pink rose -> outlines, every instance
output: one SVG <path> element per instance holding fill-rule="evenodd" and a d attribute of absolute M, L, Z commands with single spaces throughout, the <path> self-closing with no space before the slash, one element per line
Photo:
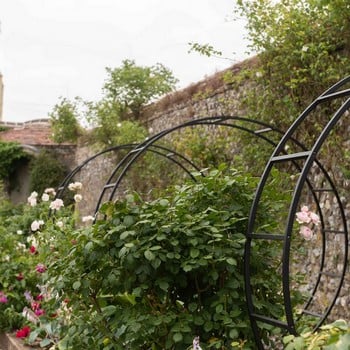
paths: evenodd
<path fill-rule="evenodd" d="M 310 211 L 309 216 L 313 224 L 318 225 L 320 223 L 320 219 L 318 215 L 312 212 L 311 213 Z"/>
<path fill-rule="evenodd" d="M 301 226 L 299 231 L 302 237 L 306 240 L 311 240 L 311 239 L 313 236 L 313 232 L 309 227 L 305 226 Z"/>
<path fill-rule="evenodd" d="M 297 222 L 301 224 L 304 223 L 310 223 L 311 219 L 308 212 L 304 211 L 300 211 L 302 212 L 297 212 L 296 214 L 296 218 Z"/>
<path fill-rule="evenodd" d="M 57 211 L 62 207 L 64 206 L 63 200 L 58 198 L 51 202 L 50 207 L 50 209 L 54 210 L 58 210 Z"/>
<path fill-rule="evenodd" d="M 0 303 L 3 303 L 4 304 L 8 302 L 7 296 L 1 291 L 0 292 Z"/>
<path fill-rule="evenodd" d="M 304 212 L 308 213 L 309 211 L 309 210 L 308 206 L 302 206 L 301 209 L 302 212 Z"/>
<path fill-rule="evenodd" d="M 44 273 L 46 270 L 46 269 L 45 265 L 44 265 L 40 263 L 38 265 L 37 263 L 36 270 L 36 271 L 40 273 Z"/>

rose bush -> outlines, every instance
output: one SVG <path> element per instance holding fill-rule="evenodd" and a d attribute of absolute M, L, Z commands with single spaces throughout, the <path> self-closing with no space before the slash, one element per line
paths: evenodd
<path fill-rule="evenodd" d="M 0 227 L 4 242 L 0 256 L 0 326 L 2 330 L 17 330 L 16 334 L 29 342 L 53 349 L 184 349 L 196 346 L 205 349 L 253 349 L 254 345 L 244 296 L 243 255 L 247 219 L 257 179 L 247 175 L 221 168 L 210 172 L 205 178 L 195 173 L 197 182 L 169 189 L 155 201 L 146 202 L 136 193 L 114 203 L 105 203 L 95 224 L 88 226 L 94 219 L 93 215 L 79 218 L 74 201 L 69 205 L 54 197 L 54 190 L 49 189 L 42 194 L 32 193 L 26 205 L 15 210 L 7 208 L 4 212 L 13 214 L 6 217 Z M 268 245 L 259 240 L 253 248 L 252 268 L 260 272 L 251 282 L 261 298 L 257 305 L 259 311 L 280 318 L 283 313 L 279 271 L 270 268 L 279 262 L 278 248 L 273 241 Z M 283 194 L 277 194 L 267 187 L 271 193 L 266 195 L 267 200 L 259 212 L 258 224 L 265 230 L 276 229 L 278 223 L 266 215 L 267 208 L 280 212 Z M 306 226 L 318 225 L 318 217 L 304 207 L 296 216 L 299 223 Z M 81 183 L 73 183 L 70 187 L 72 198 L 77 197 L 81 188 Z M 267 333 L 273 328 L 267 325 L 261 334 L 268 343 Z M 83 224 L 79 229 L 76 220 Z"/>

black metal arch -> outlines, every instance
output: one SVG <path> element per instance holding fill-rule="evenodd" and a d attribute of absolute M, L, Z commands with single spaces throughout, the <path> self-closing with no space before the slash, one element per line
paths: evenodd
<path fill-rule="evenodd" d="M 285 329 L 290 333 L 297 334 L 295 318 L 292 308 L 289 277 L 290 269 L 290 257 L 291 241 L 293 234 L 293 226 L 297 209 L 304 185 L 308 185 L 314 198 L 321 221 L 322 247 L 322 253 L 320 267 L 316 281 L 310 297 L 304 306 L 301 315 L 297 319 L 304 315 L 309 315 L 315 317 L 314 329 L 318 328 L 324 321 L 333 307 L 341 289 L 346 271 L 348 252 L 348 232 L 345 212 L 338 192 L 330 177 L 318 161 L 317 155 L 329 134 L 343 115 L 350 107 L 350 89 L 340 89 L 346 84 L 350 82 L 350 77 L 347 77 L 330 88 L 317 98 L 294 122 L 282 138 L 273 152 L 260 179 L 250 213 L 245 251 L 245 284 L 247 304 L 251 323 L 258 349 L 264 349 L 259 333 L 259 322 L 273 325 Z M 282 264 L 282 277 L 285 319 L 279 320 L 258 314 L 255 307 L 251 282 L 252 273 L 251 266 L 251 261 L 252 244 L 254 240 L 264 240 L 268 241 L 277 240 L 283 243 Z M 262 193 L 273 168 L 277 163 L 294 162 L 303 161 L 303 165 L 298 167 L 299 176 L 296 183 L 285 226 L 284 234 L 277 234 L 254 232 L 257 210 L 262 197 Z M 287 154 L 285 150 L 287 143 L 291 141 L 294 133 L 302 128 L 302 124 L 318 106 L 334 100 L 347 98 L 345 102 L 340 101 L 341 105 L 325 126 L 310 149 L 303 149 L 295 153 Z M 343 236 L 343 253 L 342 270 L 339 274 L 326 270 L 325 260 L 327 247 L 327 240 L 331 234 Z M 322 313 L 310 311 L 309 307 L 317 293 L 321 280 L 325 275 L 338 280 L 333 296 L 324 309 Z M 341 228 L 337 230 L 330 229 L 325 219 L 322 207 L 320 205 L 318 197 L 319 193 L 332 193 L 336 199 L 336 208 L 341 219 L 339 224 Z M 315 164 L 323 173 L 327 184 L 317 189 L 309 182 L 308 175 L 311 169 Z"/>
<path fill-rule="evenodd" d="M 132 143 L 130 144 L 126 144 L 114 146 L 101 151 L 88 158 L 71 171 L 64 179 L 59 186 L 56 194 L 55 198 L 61 198 L 66 190 L 69 184 L 77 173 L 78 173 L 89 163 L 93 160 L 107 153 L 123 150 L 132 150 L 139 145 L 136 143 Z M 181 160 L 186 164 L 192 168 L 192 171 L 200 171 L 200 169 L 190 160 L 184 156 L 166 147 L 158 145 L 152 145 L 148 150 L 148 151 L 168 159 L 182 168 L 187 175 L 194 180 L 195 179 L 190 170 L 186 166 L 176 159 L 174 159 L 174 156 L 179 158 Z"/>
<path fill-rule="evenodd" d="M 111 189 L 112 190 L 107 200 L 113 200 L 117 190 L 123 178 L 124 178 L 131 167 L 144 152 L 149 148 L 154 146 L 154 143 L 173 132 L 183 128 L 201 125 L 208 125 L 224 126 L 238 129 L 259 138 L 264 140 L 269 144 L 275 147 L 277 144 L 273 139 L 265 134 L 273 132 L 278 137 L 278 141 L 285 133 L 275 127 L 263 122 L 247 118 L 234 116 L 220 116 L 218 117 L 207 117 L 189 121 L 168 129 L 164 130 L 141 143 L 127 154 L 118 164 L 111 174 L 102 190 L 95 210 L 95 214 L 97 213 L 102 203 L 106 190 Z M 240 123 L 246 123 L 246 126 L 238 124 Z M 115 177 L 117 177 L 115 181 L 113 181 Z"/>

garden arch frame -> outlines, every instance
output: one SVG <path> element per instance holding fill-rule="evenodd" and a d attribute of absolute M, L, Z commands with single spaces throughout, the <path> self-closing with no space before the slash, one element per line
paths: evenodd
<path fill-rule="evenodd" d="M 291 239 L 293 235 L 293 226 L 300 197 L 305 183 L 310 188 L 320 216 L 322 241 L 322 253 L 320 267 L 311 295 L 302 310 L 302 315 L 311 315 L 319 320 L 315 322 L 314 331 L 318 328 L 326 319 L 334 305 L 342 287 L 346 271 L 348 256 L 348 234 L 347 221 L 343 205 L 338 191 L 327 172 L 323 169 L 327 185 L 317 189 L 309 182 L 308 175 L 311 169 L 315 165 L 321 169 L 321 165 L 317 158 L 318 153 L 332 130 L 338 122 L 350 108 L 350 89 L 342 89 L 350 80 L 350 76 L 338 82 L 323 93 L 306 108 L 289 128 L 280 141 L 271 156 L 261 177 L 250 212 L 245 251 L 245 261 L 246 297 L 250 319 L 256 342 L 259 350 L 264 348 L 259 332 L 258 322 L 269 324 L 285 329 L 292 334 L 297 334 L 294 315 L 291 302 L 289 274 Z M 252 244 L 254 239 L 271 240 L 279 240 L 283 242 L 282 268 L 283 298 L 284 302 L 285 320 L 277 320 L 257 313 L 254 303 L 251 281 L 252 272 L 250 262 Z M 257 211 L 267 179 L 276 163 L 292 161 L 293 163 L 298 160 L 304 160 L 302 167 L 298 167 L 300 173 L 294 189 L 284 233 L 280 235 L 265 233 L 254 232 L 254 228 Z M 318 106 L 326 102 L 339 100 L 346 97 L 345 103 L 340 100 L 340 106 L 334 113 L 316 139 L 311 148 L 302 150 L 295 153 L 285 154 L 286 146 L 297 130 L 302 128 L 304 122 Z M 327 240 L 331 234 L 343 236 L 343 252 L 342 267 L 340 272 L 327 271 L 325 263 Z M 338 280 L 337 286 L 334 291 L 333 296 L 321 314 L 309 310 L 310 304 L 318 291 L 321 279 L 325 276 L 332 277 Z M 341 228 L 336 230 L 328 228 L 325 218 L 324 211 L 318 199 L 318 193 L 333 193 L 341 220 L 339 224 Z"/>
<path fill-rule="evenodd" d="M 182 128 L 200 125 L 217 125 L 235 128 L 264 140 L 275 149 L 265 168 L 260 180 L 250 214 L 244 260 L 245 264 L 246 294 L 247 304 L 253 331 L 258 348 L 264 348 L 260 338 L 258 322 L 270 324 L 285 329 L 292 334 L 296 334 L 295 317 L 292 310 L 290 297 L 289 270 L 290 239 L 292 234 L 293 223 L 302 188 L 306 185 L 310 190 L 320 216 L 322 231 L 322 248 L 320 269 L 310 298 L 304 306 L 302 315 L 313 315 L 319 318 L 315 325 L 315 330 L 319 327 L 329 314 L 338 296 L 343 283 L 346 270 L 348 251 L 348 235 L 346 219 L 343 206 L 338 192 L 331 178 L 316 156 L 323 143 L 336 123 L 349 108 L 350 104 L 348 99 L 335 114 L 321 133 L 311 151 L 293 137 L 293 133 L 316 106 L 324 101 L 350 95 L 350 89 L 338 91 L 343 85 L 350 81 L 350 77 L 336 84 L 325 92 L 317 99 L 299 116 L 286 133 L 266 123 L 246 118 L 228 116 L 210 117 L 193 120 L 163 131 L 151 137 L 138 145 L 132 144 L 112 147 L 89 158 L 70 173 L 62 183 L 57 194 L 57 198 L 62 195 L 74 175 L 93 159 L 105 153 L 122 149 L 131 149 L 115 167 L 100 194 L 95 211 L 95 215 L 101 206 L 106 190 L 113 189 L 107 200 L 113 200 L 119 185 L 132 166 L 144 152 L 151 151 L 176 163 L 190 176 L 194 179 L 188 166 L 194 170 L 199 171 L 198 167 L 189 159 L 167 148 L 154 144 L 159 140 L 171 133 Z M 253 298 L 253 292 L 250 285 L 251 277 L 250 260 L 251 246 L 254 239 L 278 240 L 283 241 L 282 269 L 282 283 L 286 321 L 273 319 L 256 313 Z M 290 207 L 285 233 L 281 235 L 271 235 L 267 233 L 254 233 L 254 226 L 257 208 L 268 176 L 274 163 L 290 161 L 300 174 Z M 341 273 L 337 275 L 329 271 L 324 271 L 326 252 L 327 230 L 325 220 L 317 194 L 326 191 L 334 193 L 342 220 L 343 229 L 334 233 L 344 235 L 344 256 Z M 317 293 L 323 275 L 335 275 L 339 279 L 332 298 L 324 313 L 315 315 L 309 308 L 313 296 Z M 329 186 L 323 189 L 315 188 L 307 176 L 313 163 L 321 171 Z M 301 150 L 293 154 L 288 154 L 285 148 L 286 142 L 291 142 Z M 278 134 L 280 141 L 275 143 L 270 134 Z M 305 158 L 305 164 L 301 167 L 297 161 Z M 183 161 L 185 165 L 178 160 L 174 160 L 174 155 Z"/>

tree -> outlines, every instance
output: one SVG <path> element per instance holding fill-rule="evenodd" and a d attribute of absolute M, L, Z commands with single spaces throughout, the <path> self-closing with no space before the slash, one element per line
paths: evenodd
<path fill-rule="evenodd" d="M 171 71 L 160 63 L 149 67 L 137 66 L 134 60 L 126 60 L 122 61 L 122 66 L 114 69 L 107 67 L 106 69 L 108 76 L 103 87 L 103 90 L 107 99 L 121 104 L 123 112 L 121 116 L 124 119 L 131 116 L 135 119 L 139 118 L 142 107 L 153 100 L 173 90 L 178 80 L 173 75 Z"/>
<path fill-rule="evenodd" d="M 76 103 L 71 101 L 66 98 L 61 98 L 59 102 L 54 107 L 51 113 L 48 114 L 51 119 L 51 125 L 53 133 L 52 137 L 54 141 L 59 143 L 66 142 L 76 142 L 78 137 L 80 133 L 80 128 L 78 120 L 78 112 Z"/>

